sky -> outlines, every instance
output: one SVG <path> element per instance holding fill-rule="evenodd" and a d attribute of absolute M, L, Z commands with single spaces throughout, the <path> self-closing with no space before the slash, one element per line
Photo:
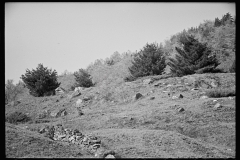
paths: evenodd
<path fill-rule="evenodd" d="M 5 2 L 5 82 L 9 79 L 13 79 L 15 83 L 19 82 L 21 75 L 26 73 L 26 69 L 32 70 L 37 68 L 38 64 L 42 63 L 44 67 L 57 71 L 58 75 L 66 71 L 73 72 L 77 71 L 81 68 L 86 69 L 88 65 L 98 59 L 105 59 L 110 56 L 116 51 L 120 53 L 131 51 L 138 51 L 143 48 L 146 44 L 155 42 L 162 43 L 173 35 L 191 27 L 195 27 L 207 20 L 213 20 L 217 17 L 220 18 L 228 12 L 234 17 L 236 13 L 235 3 L 158 3 L 127 3 L 119 2 L 107 3 L 59 2 Z"/>

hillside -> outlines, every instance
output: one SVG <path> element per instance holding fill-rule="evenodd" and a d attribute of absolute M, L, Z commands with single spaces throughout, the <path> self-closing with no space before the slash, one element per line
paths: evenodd
<path fill-rule="evenodd" d="M 79 95 L 71 91 L 65 94 L 46 97 L 23 97 L 16 106 L 5 106 L 6 113 L 6 117 L 16 111 L 20 111 L 32 118 L 29 122 L 17 124 L 17 125 L 6 123 L 6 153 L 7 157 L 33 157 L 37 158 L 48 157 L 95 157 L 96 153 L 106 150 L 110 150 L 115 152 L 115 157 L 128 158 L 235 158 L 236 151 L 235 110 L 235 96 L 231 97 L 221 97 L 217 98 L 203 97 L 211 90 L 216 90 L 222 88 L 235 93 L 235 73 L 218 73 L 214 74 L 195 74 L 182 77 L 152 76 L 137 79 L 136 81 L 130 82 L 119 81 L 118 83 L 99 83 L 97 86 L 83 89 Z M 89 152 L 89 146 L 73 144 L 49 139 L 39 132 L 40 129 L 49 126 L 56 126 L 60 123 L 64 128 L 77 129 L 84 135 L 92 134 L 102 141 L 99 149 L 93 152 Z M 26 143 L 18 143 L 26 140 L 29 148 L 23 147 Z M 136 93 L 140 93 L 142 96 L 136 98 Z M 219 103 L 220 107 L 214 106 Z M 83 114 L 78 114 L 80 110 Z"/>

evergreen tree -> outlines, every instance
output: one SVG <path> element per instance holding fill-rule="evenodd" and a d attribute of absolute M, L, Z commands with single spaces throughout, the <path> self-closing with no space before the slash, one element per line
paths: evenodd
<path fill-rule="evenodd" d="M 79 69 L 79 70 L 78 72 L 74 72 L 74 74 L 76 82 L 75 87 L 79 87 L 77 86 L 84 87 L 88 87 L 86 88 L 93 86 L 93 85 L 90 75 L 87 71 L 83 69 Z"/>
<path fill-rule="evenodd" d="M 183 49 L 176 47 L 176 52 L 177 50 L 178 54 L 176 54 L 176 59 L 170 58 L 169 57 L 169 61 L 168 65 L 170 66 L 171 72 L 174 76 L 180 76 L 197 73 L 215 72 L 216 71 L 215 69 L 219 64 L 215 56 L 211 55 L 211 51 L 207 46 L 206 44 L 203 44 L 197 41 L 194 37 L 190 35 L 186 35 L 186 36 L 180 38 L 180 43 L 182 44 L 183 48 Z"/>
<path fill-rule="evenodd" d="M 221 26 L 221 21 L 217 18 L 215 18 L 214 27 L 218 27 Z"/>
<path fill-rule="evenodd" d="M 133 59 L 132 64 L 133 64 L 129 69 L 131 76 L 136 77 L 140 77 L 152 75 L 161 75 L 164 70 L 166 66 L 165 61 L 164 53 L 163 52 L 163 48 L 159 47 L 157 44 L 153 43 L 151 44 L 146 44 L 141 51 L 136 54 Z"/>
<path fill-rule="evenodd" d="M 31 72 L 28 68 L 26 71 L 25 75 L 23 75 L 20 77 L 26 85 L 26 87 L 30 90 L 30 94 L 34 96 L 39 97 L 43 96 L 47 93 L 51 92 L 56 93 L 54 92 L 57 87 L 59 87 L 60 83 L 57 82 L 57 73 L 55 70 L 47 69 L 47 67 L 44 67 L 43 64 L 39 64 L 35 71 L 34 68 Z"/>

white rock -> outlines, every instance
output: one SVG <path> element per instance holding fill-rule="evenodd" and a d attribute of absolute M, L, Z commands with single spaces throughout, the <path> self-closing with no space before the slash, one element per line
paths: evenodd
<path fill-rule="evenodd" d="M 215 104 L 214 108 L 217 109 L 222 107 L 223 106 L 219 103 L 218 103 L 216 104 Z"/>
<path fill-rule="evenodd" d="M 149 78 L 151 79 L 147 79 L 143 80 L 144 85 L 145 84 L 149 84 L 153 82 L 153 79 Z"/>
<path fill-rule="evenodd" d="M 108 155 L 104 158 L 116 158 L 114 156 L 109 154 L 110 155 Z"/>
<path fill-rule="evenodd" d="M 213 102 L 217 102 L 217 100 L 213 100 Z"/>
<path fill-rule="evenodd" d="M 172 99 L 178 99 L 178 97 L 177 96 L 173 96 Z"/>
<path fill-rule="evenodd" d="M 204 99 L 208 98 L 208 96 L 204 96 L 206 95 L 202 96 L 201 95 L 200 99 Z"/>
<path fill-rule="evenodd" d="M 83 101 L 81 100 L 83 99 L 78 99 L 76 102 L 76 107 L 79 107 Z"/>

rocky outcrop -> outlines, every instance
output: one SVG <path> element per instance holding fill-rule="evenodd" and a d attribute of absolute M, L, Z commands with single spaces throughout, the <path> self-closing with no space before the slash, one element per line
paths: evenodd
<path fill-rule="evenodd" d="M 61 141 L 70 143 L 78 145 L 81 147 L 84 147 L 93 153 L 94 153 L 98 150 L 97 149 L 101 147 L 101 140 L 91 134 L 85 135 L 82 134 L 79 130 L 75 129 L 74 130 L 70 129 L 64 129 L 62 125 L 58 124 L 60 125 L 54 126 L 46 126 L 40 129 L 39 132 L 40 134 L 44 134 L 44 136 L 56 141 Z"/>

